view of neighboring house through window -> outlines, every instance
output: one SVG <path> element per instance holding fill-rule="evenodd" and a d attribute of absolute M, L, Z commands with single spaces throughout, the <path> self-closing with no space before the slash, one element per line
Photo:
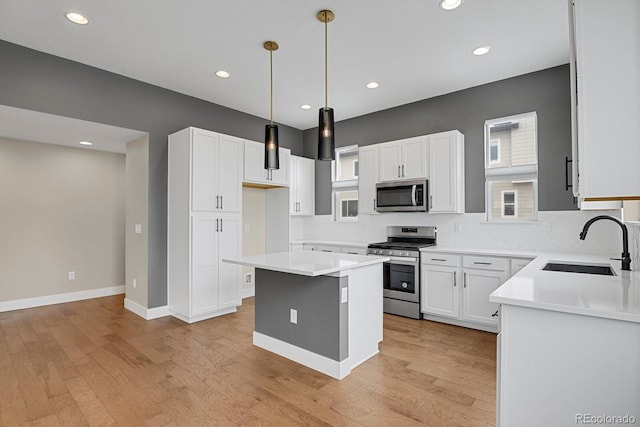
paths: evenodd
<path fill-rule="evenodd" d="M 334 220 L 339 221 L 343 221 L 356 220 L 358 215 L 358 175 L 359 171 L 358 154 L 358 145 L 336 148 L 336 160 L 332 162 L 332 179 L 333 213 Z"/>
<path fill-rule="evenodd" d="M 537 157 L 537 117 L 536 112 L 485 121 L 485 166 L 486 188 L 486 212 L 488 221 L 537 221 L 538 162 Z"/>

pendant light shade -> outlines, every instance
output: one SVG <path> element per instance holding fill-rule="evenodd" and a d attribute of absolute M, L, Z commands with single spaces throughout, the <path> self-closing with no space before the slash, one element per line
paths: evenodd
<path fill-rule="evenodd" d="M 319 113 L 319 122 L 318 145 L 318 160 L 335 160 L 335 150 L 334 127 L 334 113 L 333 108 L 324 107 L 326 108 L 320 108 Z"/>
<path fill-rule="evenodd" d="M 317 19 L 325 24 L 325 107 L 319 109 L 318 152 L 318 160 L 335 160 L 335 144 L 334 121 L 334 112 L 332 108 L 328 107 L 328 71 L 327 24 L 334 20 L 335 16 L 333 12 L 329 10 L 323 10 L 317 13 Z"/>
<path fill-rule="evenodd" d="M 268 170 L 279 169 L 279 153 L 278 130 L 278 126 L 273 124 L 273 75 L 272 56 L 273 52 L 279 48 L 278 44 L 274 41 L 268 41 L 263 44 L 264 48 L 270 52 L 270 123 L 265 126 L 265 143 L 264 168 Z"/>
<path fill-rule="evenodd" d="M 278 133 L 278 129 L 277 125 L 267 124 L 265 127 L 265 145 L 264 168 L 269 170 L 274 169 L 279 169 L 279 154 Z"/>

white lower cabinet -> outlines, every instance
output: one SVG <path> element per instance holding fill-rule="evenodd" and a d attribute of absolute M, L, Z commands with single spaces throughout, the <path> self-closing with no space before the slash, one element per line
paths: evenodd
<path fill-rule="evenodd" d="M 489 302 L 489 294 L 499 287 L 508 277 L 508 260 L 504 258 L 471 256 L 456 254 L 448 254 L 423 252 L 421 259 L 421 309 L 425 319 L 445 322 L 468 327 L 496 332 L 498 324 L 499 305 Z"/>

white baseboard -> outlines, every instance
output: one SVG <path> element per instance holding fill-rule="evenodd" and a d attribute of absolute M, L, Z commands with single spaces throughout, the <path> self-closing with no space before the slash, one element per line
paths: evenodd
<path fill-rule="evenodd" d="M 37 307 L 76 301 L 102 297 L 116 295 L 125 293 L 125 285 L 117 286 L 65 293 L 36 297 L 0 302 L 0 312 L 5 312 L 10 311 Z"/>
<path fill-rule="evenodd" d="M 253 344 L 259 347 L 301 364 L 315 370 L 337 379 L 342 379 L 351 373 L 352 366 L 349 357 L 342 361 L 337 361 L 285 342 L 254 331 L 253 334 Z"/>
<path fill-rule="evenodd" d="M 125 297 L 124 303 L 124 307 L 128 310 L 147 320 L 151 320 L 171 315 L 167 306 L 156 307 L 149 309 Z"/>
<path fill-rule="evenodd" d="M 255 288 L 253 287 L 249 288 L 242 288 L 241 291 L 241 298 L 243 299 L 256 296 L 255 295 Z"/>

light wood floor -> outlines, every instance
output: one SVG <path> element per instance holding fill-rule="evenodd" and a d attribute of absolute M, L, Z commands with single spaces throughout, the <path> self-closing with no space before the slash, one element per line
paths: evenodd
<path fill-rule="evenodd" d="M 435 323 L 385 315 L 384 339 L 379 354 L 354 370 L 346 379 L 339 381 L 253 346 L 252 337 L 254 314 L 253 299 L 246 299 L 237 313 L 189 325 L 171 317 L 146 321 L 124 309 L 122 295 L 0 314 L 0 425 L 77 426 L 140 425 L 177 426 L 289 425 L 482 426 L 495 425 L 495 334 Z"/>

